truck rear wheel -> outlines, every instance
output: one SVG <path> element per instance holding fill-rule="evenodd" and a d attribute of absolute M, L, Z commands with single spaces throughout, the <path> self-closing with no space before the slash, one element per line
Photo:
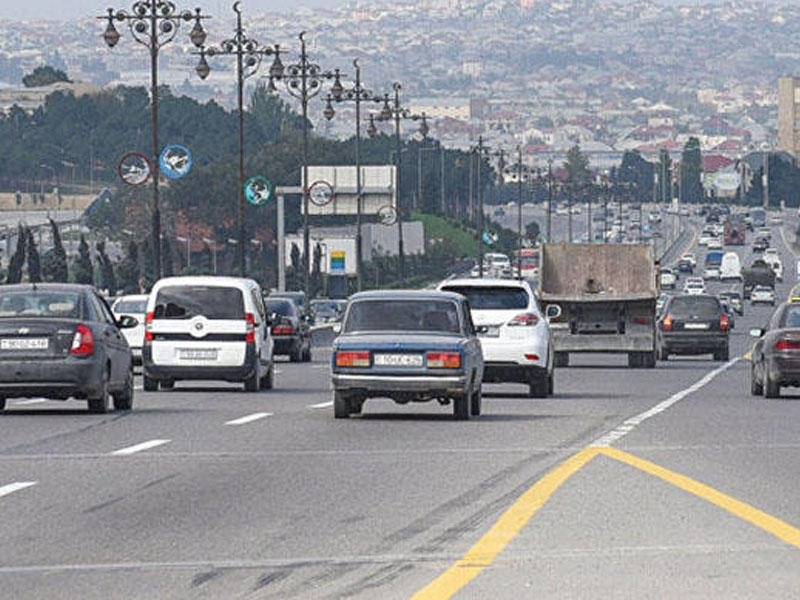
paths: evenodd
<path fill-rule="evenodd" d="M 555 367 L 569 367 L 569 353 L 565 352 L 554 352 L 554 361 Z"/>

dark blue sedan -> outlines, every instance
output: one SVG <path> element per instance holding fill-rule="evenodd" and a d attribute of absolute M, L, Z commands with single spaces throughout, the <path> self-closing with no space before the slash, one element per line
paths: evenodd
<path fill-rule="evenodd" d="M 360 413 L 365 399 L 377 397 L 389 398 L 400 404 L 437 400 L 442 404 L 452 403 L 455 418 L 460 420 L 479 415 L 481 410 L 481 385 L 484 367 L 481 348 L 471 317 L 467 300 L 459 294 L 435 291 L 370 291 L 352 295 L 338 336 L 333 344 L 332 363 L 332 381 L 334 392 L 334 418 L 344 418 Z"/>

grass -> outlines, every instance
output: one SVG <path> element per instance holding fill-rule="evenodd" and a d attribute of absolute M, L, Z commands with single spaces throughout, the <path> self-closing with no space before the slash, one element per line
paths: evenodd
<path fill-rule="evenodd" d="M 440 216 L 422 213 L 414 213 L 411 220 L 417 220 L 423 223 L 425 234 L 427 240 L 440 239 L 447 239 L 456 246 L 458 255 L 463 256 L 473 256 L 477 250 L 477 247 L 474 229 L 468 228 Z"/>

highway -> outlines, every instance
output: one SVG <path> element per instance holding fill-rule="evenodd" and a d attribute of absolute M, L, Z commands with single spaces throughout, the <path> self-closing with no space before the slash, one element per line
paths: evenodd
<path fill-rule="evenodd" d="M 776 401 L 749 395 L 748 328 L 762 326 L 772 309 L 747 305 L 731 336 L 731 361 L 715 362 L 709 357 L 673 357 L 652 369 L 628 369 L 625 356 L 574 355 L 568 368 L 557 369 L 554 397 L 529 400 L 522 385 L 485 384 L 483 415 L 470 421 L 453 421 L 451 408 L 432 404 L 398 406 L 383 400 L 368 400 L 361 417 L 334 421 L 329 381 L 330 331 L 318 330 L 311 364 L 279 362 L 274 390 L 249 395 L 234 385 L 179 382 L 173 391 L 143 392 L 139 377 L 133 412 L 91 416 L 83 403 L 11 400 L 0 420 L 0 597 L 18 599 L 200 598 L 327 599 L 710 598 L 792 598 L 800 588 L 800 477 L 800 390 L 784 389 Z M 776 289 L 783 299 L 793 283 L 796 259 L 775 227 L 773 237 L 783 256 L 786 278 Z M 749 264 L 749 246 L 743 249 L 743 264 Z"/>

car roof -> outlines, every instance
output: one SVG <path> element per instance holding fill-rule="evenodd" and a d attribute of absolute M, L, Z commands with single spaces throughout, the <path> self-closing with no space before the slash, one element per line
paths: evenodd
<path fill-rule="evenodd" d="M 96 289 L 92 285 L 86 284 L 51 282 L 41 282 L 37 283 L 29 283 L 7 284 L 2 285 L 2 290 L 7 291 L 26 291 L 45 290 L 49 291 L 54 290 L 80 292 L 84 292 Z"/>
<path fill-rule="evenodd" d="M 450 286 L 481 287 L 494 287 L 498 286 L 511 287 L 516 287 L 525 289 L 531 286 L 524 280 L 509 278 L 455 278 L 442 281 L 437 287 Z"/>
<path fill-rule="evenodd" d="M 203 286 L 238 287 L 254 287 L 259 285 L 256 281 L 248 278 L 212 275 L 199 275 L 195 276 L 181 276 L 167 277 L 160 279 L 154 284 L 153 289 L 172 285 Z"/>
<path fill-rule="evenodd" d="M 360 300 L 390 300 L 397 299 L 420 300 L 442 300 L 463 301 L 463 296 L 454 292 L 441 291 L 437 290 L 372 290 L 370 291 L 359 292 L 350 296 L 350 302 L 354 302 Z"/>

